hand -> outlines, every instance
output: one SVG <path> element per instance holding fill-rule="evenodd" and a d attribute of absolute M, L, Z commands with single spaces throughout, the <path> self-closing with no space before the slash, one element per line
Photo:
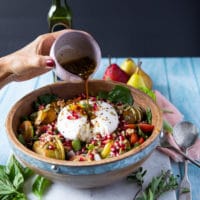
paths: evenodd
<path fill-rule="evenodd" d="M 55 64 L 53 59 L 49 56 L 50 49 L 53 43 L 57 37 L 65 32 L 71 30 L 64 30 L 57 32 L 44 34 L 39 36 L 32 42 L 23 48 L 11 54 L 1 58 L 0 61 L 0 82 L 4 82 L 6 83 L 12 81 L 22 81 L 27 80 L 42 74 L 50 70 L 54 67 Z M 5 82 L 4 79 L 8 79 Z"/>

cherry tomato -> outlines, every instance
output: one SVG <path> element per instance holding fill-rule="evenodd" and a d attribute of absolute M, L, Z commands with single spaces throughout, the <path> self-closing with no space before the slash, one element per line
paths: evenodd
<path fill-rule="evenodd" d="M 142 123 L 141 124 L 140 122 L 139 127 L 144 133 L 152 132 L 154 128 L 154 125 Z"/>
<path fill-rule="evenodd" d="M 136 144 L 134 143 L 138 142 L 139 137 L 138 136 L 136 133 L 132 133 L 130 139 L 130 143 L 132 144 Z"/>

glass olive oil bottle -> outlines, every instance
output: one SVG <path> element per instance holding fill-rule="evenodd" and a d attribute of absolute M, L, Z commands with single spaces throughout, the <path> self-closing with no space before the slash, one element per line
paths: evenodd
<path fill-rule="evenodd" d="M 65 29 L 71 28 L 72 26 L 72 15 L 71 10 L 66 1 L 67 0 L 52 0 L 52 4 L 48 13 L 48 18 L 49 32 L 53 32 Z"/>

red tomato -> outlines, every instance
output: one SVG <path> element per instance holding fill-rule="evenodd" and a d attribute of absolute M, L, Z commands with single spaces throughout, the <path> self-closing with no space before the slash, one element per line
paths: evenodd
<path fill-rule="evenodd" d="M 141 124 L 140 122 L 139 127 L 144 133 L 151 132 L 153 131 L 154 127 L 154 125 L 142 123 Z"/>
<path fill-rule="evenodd" d="M 124 128 L 128 129 L 129 128 L 133 129 L 136 128 L 136 124 L 124 124 Z"/>
<path fill-rule="evenodd" d="M 138 141 L 139 144 L 141 144 L 145 141 L 143 137 L 140 137 Z"/>
<path fill-rule="evenodd" d="M 139 137 L 138 136 L 136 133 L 132 133 L 130 139 L 130 143 L 132 144 L 136 144 L 134 143 L 138 142 Z"/>

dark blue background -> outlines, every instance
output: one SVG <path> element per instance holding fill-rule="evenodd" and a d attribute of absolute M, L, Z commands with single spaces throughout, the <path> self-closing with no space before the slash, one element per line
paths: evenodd
<path fill-rule="evenodd" d="M 170 56 L 200 56 L 200 0 L 122 0 L 68 0 L 70 6 L 73 12 L 73 28 L 85 30 L 91 33 L 99 43 L 102 50 L 103 56 L 134 56 L 147 57 Z M 0 5 L 0 56 L 7 54 L 23 46 L 32 40 L 38 35 L 48 31 L 47 20 L 47 13 L 52 0 L 19 0 L 5 1 L 1 0 Z"/>

